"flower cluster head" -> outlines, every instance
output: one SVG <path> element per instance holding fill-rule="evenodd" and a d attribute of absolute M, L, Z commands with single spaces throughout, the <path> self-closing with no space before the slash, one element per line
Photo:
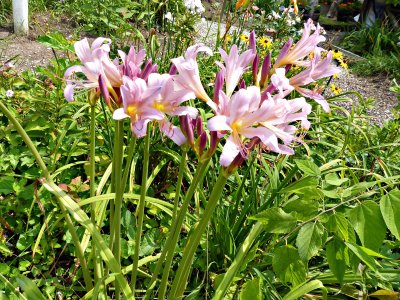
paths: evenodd
<path fill-rule="evenodd" d="M 213 155 L 220 140 L 223 144 L 220 162 L 228 171 L 233 169 L 246 159 L 250 151 L 256 147 L 265 150 L 283 154 L 293 154 L 293 145 L 300 140 L 297 132 L 309 129 L 310 123 L 307 118 L 311 111 L 311 106 L 304 98 L 312 98 L 323 107 L 325 111 L 329 111 L 329 105 L 321 94 L 322 90 L 318 85 L 310 86 L 320 79 L 339 73 L 340 69 L 332 65 L 333 52 L 322 55 L 323 50 L 316 45 L 325 39 L 320 34 L 320 26 L 315 26 L 310 19 L 305 25 L 302 38 L 294 45 L 291 39 L 283 47 L 278 57 L 274 60 L 270 53 L 260 56 L 257 52 L 257 40 L 253 31 L 248 37 L 248 50 L 241 52 L 235 44 L 229 50 L 219 49 L 221 60 L 215 63 L 220 68 L 216 75 L 213 93 L 209 95 L 203 86 L 197 61 L 199 53 L 212 54 L 212 50 L 204 45 L 199 44 L 189 47 L 183 56 L 173 58 L 171 68 L 168 74 L 157 74 L 157 66 L 150 60 L 145 60 L 145 50 L 137 52 L 132 47 L 128 54 L 118 50 L 119 58 L 111 60 L 109 56 L 110 48 L 110 40 L 102 38 L 96 39 L 90 47 L 86 39 L 76 43 L 75 48 L 82 65 L 69 68 L 66 73 L 67 83 L 65 94 L 67 100 L 72 100 L 74 91 L 78 89 L 88 88 L 102 93 L 116 120 L 129 118 L 133 135 L 137 137 L 145 137 L 149 122 L 157 124 L 160 131 L 171 139 L 178 145 L 190 145 L 200 157 Z M 201 119 L 196 108 L 184 104 L 188 99 L 201 99 L 215 114 L 206 121 Z M 252 77 L 252 85 L 244 81 L 244 75 L 247 71 Z M 301 97 L 286 99 L 293 91 L 297 92 Z M 74 74 L 79 72 L 87 76 L 84 80 L 77 78 Z M 179 118 L 179 126 L 172 121 L 172 117 Z M 292 66 L 299 67 L 299 71 L 290 71 Z M 202 126 L 206 122 L 209 133 Z M 207 143 L 210 147 L 205 151 Z"/>

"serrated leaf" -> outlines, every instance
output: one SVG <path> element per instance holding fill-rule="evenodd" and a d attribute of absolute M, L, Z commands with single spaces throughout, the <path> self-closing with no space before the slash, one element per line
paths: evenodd
<path fill-rule="evenodd" d="M 380 209 L 384 220 L 388 228 L 393 235 L 400 241 L 400 191 L 396 189 L 390 192 L 382 197 L 380 203 Z"/>
<path fill-rule="evenodd" d="M 315 256 L 322 247 L 325 241 L 325 229 L 323 225 L 318 222 L 310 223 L 304 225 L 300 230 L 297 236 L 296 243 L 299 252 L 300 258 L 304 260 L 304 261 L 308 261 L 311 257 Z"/>
<path fill-rule="evenodd" d="M 250 217 L 250 219 L 256 220 L 265 225 L 264 229 L 266 232 L 277 233 L 288 233 L 296 225 L 297 221 L 293 213 L 289 214 L 285 212 L 280 208 L 275 207 L 266 210 L 256 215 L 257 216 Z"/>
<path fill-rule="evenodd" d="M 361 241 L 362 245 L 373 250 L 378 250 L 382 244 L 386 233 L 386 226 L 381 214 L 380 209 L 378 204 L 372 201 L 366 201 L 351 210 L 348 215 L 349 216 L 349 220 L 355 230 Z"/>
<path fill-rule="evenodd" d="M 329 217 L 329 219 L 326 225 L 328 230 L 335 233 L 342 239 L 346 241 L 349 241 L 349 224 L 344 214 L 340 213 L 335 213 Z"/>
<path fill-rule="evenodd" d="M 335 238 L 326 245 L 326 255 L 329 267 L 332 272 L 341 284 L 343 282 L 344 274 L 345 274 L 346 266 L 349 260 L 348 251 L 343 242 L 336 238 Z"/>
<path fill-rule="evenodd" d="M 347 247 L 360 259 L 370 268 L 374 271 L 377 272 L 377 267 L 378 263 L 370 256 L 359 246 L 358 245 L 346 242 Z"/>
<path fill-rule="evenodd" d="M 321 173 L 319 167 L 314 163 L 310 160 L 301 160 L 295 159 L 295 162 L 297 166 L 300 170 L 304 172 L 305 175 L 318 176 L 320 176 Z"/>
<path fill-rule="evenodd" d="M 255 278 L 251 280 L 246 282 L 243 286 L 240 292 L 239 297 L 240 300 L 261 300 L 265 298 L 263 298 L 262 287 L 262 280 L 259 278 Z"/>
<path fill-rule="evenodd" d="M 297 199 L 291 200 L 286 203 L 285 204 L 283 208 L 285 212 L 290 213 L 294 212 L 296 214 L 296 218 L 300 220 L 308 220 L 313 217 L 318 213 L 318 202 L 313 200 L 308 199 L 304 199 L 299 196 L 300 198 L 301 199 Z"/>
<path fill-rule="evenodd" d="M 276 248 L 273 255 L 272 263 L 273 269 L 277 276 L 281 281 L 285 283 L 290 282 L 294 286 L 299 285 L 304 282 L 306 275 L 306 266 L 300 257 L 296 248 L 290 245 L 287 245 Z"/>

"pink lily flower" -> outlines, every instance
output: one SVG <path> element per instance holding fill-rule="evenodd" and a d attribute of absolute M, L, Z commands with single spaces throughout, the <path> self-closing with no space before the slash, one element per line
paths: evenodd
<path fill-rule="evenodd" d="M 99 84 L 98 85 L 99 76 L 102 75 L 107 86 L 118 86 L 122 84 L 122 80 L 121 75 L 116 65 L 111 62 L 108 56 L 110 49 L 109 44 L 112 42 L 108 39 L 99 37 L 94 41 L 90 47 L 87 39 L 86 38 L 75 43 L 74 47 L 77 55 L 83 65 L 79 65 L 73 66 L 67 69 L 64 76 L 67 80 L 67 85 L 64 91 L 65 98 L 69 101 L 73 101 L 74 93 L 76 89 L 83 89 L 98 88 Z M 86 80 L 74 79 L 73 76 L 74 73 L 84 73 L 87 79 Z"/>
<path fill-rule="evenodd" d="M 138 78 L 133 80 L 125 75 L 123 78 L 124 85 L 120 87 L 121 92 L 123 107 L 115 110 L 113 114 L 113 119 L 118 120 L 129 118 L 131 119 L 131 127 L 133 134 L 137 137 L 142 137 L 146 135 L 147 125 L 152 120 L 164 120 L 164 114 L 158 110 L 152 107 L 151 95 L 154 90 L 154 87 L 150 92 L 144 79 Z"/>
<path fill-rule="evenodd" d="M 321 28 L 318 23 L 315 30 L 311 35 L 311 31 L 314 26 L 313 22 L 310 18 L 304 25 L 303 33 L 301 38 L 291 50 L 290 48 L 292 44 L 292 39 L 284 46 L 273 67 L 274 69 L 278 68 L 282 66 L 288 65 L 309 66 L 309 62 L 307 61 L 302 60 L 311 53 L 317 46 L 317 44 L 326 40 L 324 36 L 320 35 Z"/>
<path fill-rule="evenodd" d="M 271 81 L 278 89 L 283 97 L 289 94 L 294 89 L 299 92 L 303 96 L 313 99 L 323 107 L 324 111 L 329 112 L 330 110 L 328 103 L 318 90 L 310 90 L 303 87 L 321 78 L 328 77 L 341 72 L 341 68 L 331 65 L 332 59 L 332 52 L 330 51 L 325 59 L 322 60 L 318 52 L 311 62 L 311 66 L 290 78 L 287 79 L 283 68 L 276 69 L 276 73 L 272 76 Z"/>
<path fill-rule="evenodd" d="M 226 88 L 226 94 L 229 98 L 237 86 L 241 77 L 246 70 L 253 61 L 256 55 L 255 50 L 251 49 L 248 50 L 239 55 L 237 45 L 232 45 L 229 55 L 222 49 L 219 49 L 221 56 L 225 63 L 216 62 L 217 65 L 221 67 L 225 74 Z"/>
<path fill-rule="evenodd" d="M 293 154 L 293 150 L 287 145 L 296 139 L 294 135 L 296 127 L 288 124 L 297 120 L 305 120 L 311 109 L 304 99 L 297 99 L 290 102 L 284 99 L 270 100 L 261 102 L 260 89 L 254 85 L 245 89 L 241 89 L 228 100 L 227 107 L 225 115 L 218 115 L 212 118 L 208 122 L 208 127 L 210 131 L 229 132 L 230 136 L 227 138 L 220 157 L 220 161 L 221 165 L 226 167 L 230 165 L 239 153 L 245 158 L 247 154 L 245 144 L 246 140 L 257 138 L 272 151 L 285 154 Z M 283 145 L 278 143 L 278 138 L 283 141 Z M 226 99 L 224 96 L 219 99 Z M 305 121 L 304 125 L 309 125 Z"/>
<path fill-rule="evenodd" d="M 182 88 L 193 92 L 197 98 L 205 102 L 213 108 L 215 105 L 205 91 L 200 79 L 199 70 L 196 58 L 199 51 L 205 52 L 209 55 L 212 55 L 212 50 L 202 44 L 198 44 L 188 48 L 186 52 L 184 57 L 180 57 L 172 59 L 172 61 L 176 68 L 178 72 L 174 79 Z"/>

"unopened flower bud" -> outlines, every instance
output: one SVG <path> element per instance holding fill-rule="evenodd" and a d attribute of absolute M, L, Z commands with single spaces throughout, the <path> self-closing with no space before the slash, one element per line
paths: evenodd
<path fill-rule="evenodd" d="M 100 98 L 100 93 L 101 93 L 100 89 L 91 89 L 89 92 L 88 97 L 88 101 L 90 105 L 90 106 L 94 106 L 99 98 Z"/>
<path fill-rule="evenodd" d="M 201 117 L 199 115 L 196 119 L 196 125 L 195 123 L 196 127 L 197 134 L 198 136 L 202 135 L 203 131 L 203 122 Z"/>
<path fill-rule="evenodd" d="M 252 51 L 256 52 L 256 39 L 254 30 L 250 33 L 249 40 L 249 49 L 254 50 Z"/>
<path fill-rule="evenodd" d="M 271 53 L 268 53 L 264 59 L 262 66 L 261 73 L 260 86 L 262 89 L 265 85 L 271 68 Z"/>
<path fill-rule="evenodd" d="M 256 84 L 257 82 L 258 72 L 260 56 L 257 53 L 253 61 L 252 68 L 253 84 Z"/>
<path fill-rule="evenodd" d="M 246 84 L 244 80 L 242 78 L 239 83 L 239 89 L 246 89 Z"/>
<path fill-rule="evenodd" d="M 216 131 L 211 131 L 210 134 L 210 147 L 208 151 L 209 153 L 209 155 L 213 155 L 215 153 L 219 140 L 218 136 L 218 132 Z"/>
<path fill-rule="evenodd" d="M 175 64 L 172 63 L 169 70 L 169 75 L 175 75 L 177 73 L 177 69 L 175 65 Z"/>
<path fill-rule="evenodd" d="M 153 65 L 152 60 L 151 58 L 146 61 L 145 66 L 144 66 L 140 76 L 143 80 L 147 80 L 148 76 L 152 73 L 158 68 L 156 64 Z"/>
<path fill-rule="evenodd" d="M 222 70 L 217 73 L 215 83 L 213 100 L 218 106 L 219 102 L 219 93 L 223 86 L 224 82 L 224 77 L 225 75 L 223 70 Z"/>
<path fill-rule="evenodd" d="M 207 132 L 203 131 L 200 136 L 199 141 L 199 155 L 201 156 L 204 150 L 207 143 L 208 138 L 206 133 Z"/>
<path fill-rule="evenodd" d="M 110 98 L 110 94 L 108 89 L 107 84 L 103 76 L 100 73 L 98 80 L 100 90 L 103 97 L 108 107 L 112 110 Z"/>
<path fill-rule="evenodd" d="M 193 146 L 194 144 L 194 138 L 193 127 L 191 123 L 190 117 L 188 116 L 189 115 L 179 116 L 181 128 L 182 132 L 186 137 L 190 145 Z"/>

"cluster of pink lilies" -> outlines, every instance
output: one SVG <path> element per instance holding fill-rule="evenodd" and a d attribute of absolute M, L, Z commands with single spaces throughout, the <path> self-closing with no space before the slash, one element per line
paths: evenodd
<path fill-rule="evenodd" d="M 75 43 L 76 53 L 83 65 L 71 66 L 65 73 L 67 84 L 64 94 L 67 100 L 72 101 L 76 89 L 93 89 L 102 94 L 116 121 L 130 117 L 132 132 L 137 137 L 146 136 L 148 122 L 156 122 L 160 130 L 177 144 L 192 143 L 189 131 L 183 119 L 195 119 L 198 115 L 198 110 L 194 107 L 181 105 L 189 99 L 200 99 L 208 105 L 215 115 L 207 121 L 207 128 L 220 139 L 227 135 L 220 159 L 221 166 L 229 166 L 237 156 L 245 159 L 249 150 L 257 144 L 261 144 L 264 148 L 277 153 L 294 154 L 290 146 L 296 141 L 297 123 L 305 130 L 311 126 L 307 118 L 311 111 L 311 106 L 303 97 L 292 99 L 285 99 L 294 89 L 302 96 L 316 100 L 325 111 L 329 111 L 329 105 L 321 94 L 322 89 L 317 85 L 312 91 L 306 87 L 319 79 L 339 73 L 341 69 L 332 65 L 332 55 L 331 51 L 322 55 L 326 51 L 316 45 L 326 39 L 320 33 L 320 27 L 310 20 L 305 23 L 301 39 L 295 45 L 291 39 L 283 47 L 274 62 L 269 53 L 260 64 L 260 58 L 256 51 L 255 33 L 250 34 L 249 49 L 240 54 L 236 45 L 232 46 L 229 53 L 219 49 L 223 62 L 215 62 L 221 69 L 216 75 L 213 97 L 207 94 L 201 82 L 199 69 L 196 59 L 200 51 L 212 56 L 212 49 L 200 44 L 189 47 L 184 56 L 172 59 L 172 66 L 168 74 L 157 73 L 157 65 L 153 64 L 151 59 L 145 60 L 145 50 L 136 51 L 132 46 L 128 54 L 118 50 L 119 58 L 111 60 L 109 56 L 111 40 L 104 38 L 97 38 L 90 47 L 86 38 Z M 250 69 L 253 76 L 253 86 L 246 86 L 242 78 L 244 73 Z M 303 70 L 289 78 L 285 77 L 293 66 L 300 66 Z M 176 126 L 171 123 L 171 116 L 180 116 L 182 126 Z M 78 79 L 73 75 L 78 72 L 84 73 L 86 80 Z M 203 136 L 200 140 L 206 143 L 207 137 L 206 132 L 201 132 Z"/>

